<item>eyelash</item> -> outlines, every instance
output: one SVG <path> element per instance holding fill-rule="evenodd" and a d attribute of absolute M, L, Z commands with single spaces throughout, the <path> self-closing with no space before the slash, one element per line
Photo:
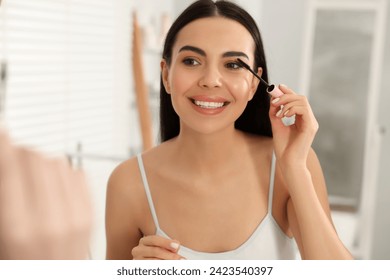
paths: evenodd
<path fill-rule="evenodd" d="M 226 67 L 234 70 L 238 70 L 242 68 L 241 64 L 240 64 L 236 62 L 228 62 L 227 64 L 226 62 Z"/>
<path fill-rule="evenodd" d="M 189 66 L 195 66 L 200 64 L 196 59 L 192 58 L 184 58 L 186 59 L 182 59 L 184 60 L 182 61 L 184 65 Z"/>
<path fill-rule="evenodd" d="M 200 62 L 193 58 L 186 58 L 182 60 L 182 63 L 187 66 L 192 67 L 199 65 L 200 65 Z M 225 67 L 232 70 L 238 70 L 244 68 L 237 62 L 229 62 L 225 64 Z"/>

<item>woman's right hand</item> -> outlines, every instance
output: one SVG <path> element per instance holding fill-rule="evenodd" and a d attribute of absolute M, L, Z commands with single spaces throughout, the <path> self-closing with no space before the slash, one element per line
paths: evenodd
<path fill-rule="evenodd" d="M 138 246 L 134 247 L 131 252 L 134 260 L 180 260 L 184 258 L 178 254 L 178 252 L 180 245 L 178 241 L 170 239 L 155 235 L 151 235 L 149 236 L 145 236 L 140 239 Z"/>

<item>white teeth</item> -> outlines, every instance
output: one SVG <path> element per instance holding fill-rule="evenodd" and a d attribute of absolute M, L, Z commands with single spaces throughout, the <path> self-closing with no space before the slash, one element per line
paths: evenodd
<path fill-rule="evenodd" d="M 211 109 L 219 108 L 223 106 L 225 104 L 222 102 L 210 102 L 194 100 L 194 104 L 202 108 Z"/>

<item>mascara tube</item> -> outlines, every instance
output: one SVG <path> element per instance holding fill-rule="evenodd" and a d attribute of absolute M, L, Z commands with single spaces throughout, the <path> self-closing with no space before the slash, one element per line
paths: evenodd
<path fill-rule="evenodd" d="M 279 88 L 279 87 L 272 84 L 267 87 L 267 91 L 271 96 L 275 98 L 280 97 L 280 96 L 284 94 L 283 93 Z"/>

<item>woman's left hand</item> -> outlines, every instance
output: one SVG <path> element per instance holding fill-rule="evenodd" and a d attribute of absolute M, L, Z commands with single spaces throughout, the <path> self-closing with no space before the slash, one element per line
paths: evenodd
<path fill-rule="evenodd" d="M 272 126 L 274 147 L 278 161 L 284 166 L 302 164 L 306 165 L 306 160 L 316 133 L 318 129 L 318 123 L 311 109 L 309 102 L 305 96 L 299 95 L 289 88 L 283 85 L 279 85 L 279 89 L 285 94 L 277 98 L 272 98 L 269 113 Z M 295 116 L 295 123 L 291 125 L 287 126 L 283 123 L 282 118 Z"/>

